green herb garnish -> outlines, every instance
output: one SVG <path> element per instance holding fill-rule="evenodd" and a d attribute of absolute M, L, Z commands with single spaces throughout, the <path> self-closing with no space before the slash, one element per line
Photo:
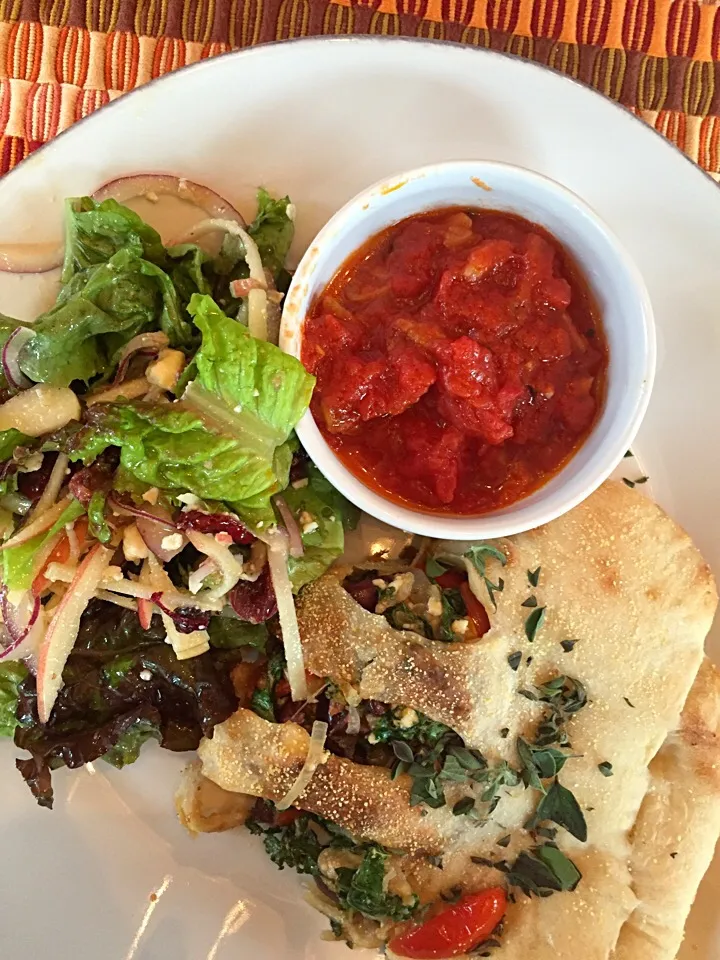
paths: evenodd
<path fill-rule="evenodd" d="M 486 562 L 489 557 L 496 559 L 503 567 L 508 562 L 504 553 L 492 545 L 485 543 L 481 543 L 472 546 L 463 556 L 470 561 L 484 581 L 490 601 L 497 610 L 497 604 L 494 593 L 501 592 L 504 588 L 504 580 L 500 577 L 497 583 L 493 583 L 486 574 Z"/>
<path fill-rule="evenodd" d="M 507 657 L 508 663 L 513 671 L 517 671 L 522 658 L 522 651 L 516 651 Z"/>
<path fill-rule="evenodd" d="M 598 764 L 598 769 L 604 777 L 609 777 L 613 776 L 613 764 L 607 761 L 604 761 Z"/>
<path fill-rule="evenodd" d="M 527 570 L 527 577 L 529 584 L 533 587 L 537 587 L 538 585 L 541 571 L 541 567 L 539 565 L 534 571 Z"/>
<path fill-rule="evenodd" d="M 531 612 L 525 622 L 525 632 L 529 642 L 533 642 L 544 622 L 546 613 L 546 607 L 538 607 Z"/>
<path fill-rule="evenodd" d="M 581 809 L 574 795 L 556 779 L 541 800 L 536 811 L 526 824 L 526 828 L 531 830 L 544 821 L 551 821 L 565 828 L 574 837 L 582 842 L 587 841 L 587 826 Z"/>

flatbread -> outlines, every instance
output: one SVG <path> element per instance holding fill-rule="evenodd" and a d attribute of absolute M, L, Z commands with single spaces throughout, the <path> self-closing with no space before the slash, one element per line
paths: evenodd
<path fill-rule="evenodd" d="M 720 828 L 713 806 L 717 685 L 707 681 L 678 729 L 679 716 L 702 659 L 703 644 L 718 600 L 710 571 L 686 534 L 651 501 L 620 484 L 608 483 L 571 513 L 538 530 L 496 542 L 508 558 L 505 567 L 489 559 L 488 577 L 506 581 L 496 609 L 483 597 L 492 628 L 478 643 L 445 645 L 390 628 L 384 619 L 359 608 L 331 573 L 306 589 L 297 609 L 307 668 L 355 688 L 359 696 L 412 707 L 451 726 L 489 759 L 516 762 L 516 736 L 531 737 L 544 708 L 519 694 L 561 673 L 576 677 L 586 686 L 590 704 L 571 719 L 568 729 L 577 758 L 567 763 L 560 776 L 585 811 L 589 840 L 583 845 L 561 830 L 556 841 L 584 873 L 577 891 L 544 899 L 521 899 L 509 908 L 502 943 L 492 954 L 503 960 L 575 958 L 580 943 L 584 960 L 647 960 L 674 956 L 687 912 Z M 512 833 L 512 847 L 502 854 L 509 859 L 531 841 L 522 826 L 538 801 L 537 794 L 521 787 L 507 790 L 489 823 L 479 828 L 441 808 L 419 819 L 402 778 L 392 782 L 383 772 L 333 757 L 319 768 L 297 805 L 321 813 L 362 838 L 405 849 L 445 852 L 442 875 L 417 867 L 417 879 L 425 899 L 445 881 L 473 890 L 483 885 L 469 867 L 471 854 L 498 859 L 497 838 Z M 307 750 L 307 734 L 290 723 L 277 728 L 241 710 L 199 748 L 204 774 L 224 788 L 279 799 L 297 776 Z M 546 610 L 545 621 L 532 643 L 525 633 L 530 608 L 521 605 L 532 593 Z M 678 857 L 656 865 L 657 850 L 671 832 Z M 540 567 L 538 587 L 531 587 L 526 572 Z M 613 776 L 604 778 L 597 765 L 612 762 Z M 515 672 L 507 660 L 516 651 L 523 655 Z M 577 640 L 569 653 L 560 641 Z M 672 876 L 673 892 L 662 889 Z M 640 953 L 639 941 L 653 946 Z"/>
<path fill-rule="evenodd" d="M 631 835 L 632 850 L 630 860 L 633 888 L 638 900 L 637 906 L 623 927 L 612 960 L 673 960 L 683 939 L 683 929 L 698 886 L 711 861 L 720 831 L 720 672 L 705 659 L 688 698 L 678 729 L 670 734 L 650 766 L 650 782 Z"/>

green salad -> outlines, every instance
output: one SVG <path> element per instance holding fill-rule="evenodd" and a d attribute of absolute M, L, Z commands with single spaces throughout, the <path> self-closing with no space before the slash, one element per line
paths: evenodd
<path fill-rule="evenodd" d="M 51 771 L 60 766 L 76 767 L 101 757 L 118 767 L 136 760 L 142 744 L 151 737 L 170 750 L 192 750 L 238 707 L 231 672 L 273 642 L 281 642 L 294 701 L 307 694 L 292 594 L 319 576 L 343 551 L 345 527 L 354 524 L 355 512 L 308 461 L 293 431 L 307 409 L 315 381 L 297 360 L 276 347 L 281 302 L 290 279 L 284 263 L 294 234 L 293 205 L 259 190 L 256 219 L 207 219 L 171 247 L 132 210 L 112 199 L 73 198 L 66 202 L 65 249 L 57 301 L 31 324 L 0 316 L 0 528 L 2 632 L 0 639 L 0 730 L 28 754 L 16 764 L 41 806 L 52 806 Z"/>

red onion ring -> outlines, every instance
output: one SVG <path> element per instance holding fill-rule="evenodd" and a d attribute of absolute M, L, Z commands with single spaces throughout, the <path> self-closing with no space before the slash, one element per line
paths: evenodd
<path fill-rule="evenodd" d="M 20 659 L 34 651 L 28 650 L 24 654 L 21 648 L 23 643 L 27 638 L 39 615 L 41 605 L 39 596 L 35 596 L 32 610 L 27 624 L 23 627 L 16 621 L 17 609 L 9 602 L 7 588 L 3 586 L 0 596 L 0 608 L 2 612 L 3 620 L 11 640 L 10 644 L 0 651 L 0 661 L 8 658 L 13 659 Z"/>
<path fill-rule="evenodd" d="M 277 496 L 273 499 L 279 512 L 288 535 L 289 545 L 289 552 L 292 557 L 297 558 L 303 555 L 304 551 L 300 530 L 296 520 L 286 501 L 281 496 Z"/>
<path fill-rule="evenodd" d="M 64 257 L 64 242 L 56 243 L 13 243 L 0 246 L 0 272 L 23 274 L 41 274 L 57 268 L 62 265 Z"/>
<path fill-rule="evenodd" d="M 15 390 L 23 390 L 32 386 L 32 382 L 21 371 L 18 361 L 19 354 L 22 348 L 33 336 L 33 331 L 25 327 L 17 327 L 11 334 L 3 346 L 1 360 L 3 372 L 10 387 Z"/>
<path fill-rule="evenodd" d="M 92 195 L 96 203 L 111 198 L 122 204 L 134 198 L 150 194 L 175 196 L 179 199 L 192 203 L 206 212 L 212 217 L 232 219 L 245 228 L 246 224 L 240 213 L 226 200 L 210 188 L 187 179 L 165 174 L 138 174 L 112 180 L 102 186 Z"/>

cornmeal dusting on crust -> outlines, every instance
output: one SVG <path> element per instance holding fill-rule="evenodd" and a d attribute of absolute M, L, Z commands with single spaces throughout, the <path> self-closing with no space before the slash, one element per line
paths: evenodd
<path fill-rule="evenodd" d="M 620 484 L 608 483 L 572 512 L 545 527 L 501 542 L 508 557 L 496 611 L 481 592 L 491 630 L 476 644 L 444 644 L 392 629 L 383 618 L 361 609 L 342 587 L 343 571 L 332 572 L 306 588 L 297 606 L 306 665 L 314 674 L 353 686 L 360 696 L 419 711 L 452 727 L 492 762 L 502 759 L 517 767 L 516 736 L 532 738 L 545 707 L 518 694 L 561 674 L 579 679 L 586 688 L 589 704 L 566 724 L 574 755 L 559 777 L 577 798 L 588 824 L 588 842 L 582 845 L 560 829 L 556 841 L 584 874 L 575 893 L 520 900 L 509 907 L 501 946 L 492 952 L 500 960 L 555 960 L 576 957 L 581 943 L 583 960 L 671 960 L 690 904 L 720 828 L 718 741 L 720 681 L 697 678 L 704 692 L 690 699 L 679 734 L 672 734 L 702 659 L 702 646 L 718 599 L 710 572 L 687 536 L 655 504 Z M 539 798 L 532 789 L 507 788 L 489 823 L 479 826 L 445 807 L 431 810 L 410 806 L 407 777 L 391 780 L 385 770 L 331 757 L 315 774 L 298 805 L 331 820 L 359 837 L 415 853 L 402 867 L 424 900 L 434 899 L 454 884 L 467 891 L 504 880 L 496 870 L 470 862 L 470 857 L 511 858 L 533 841 L 523 827 Z M 225 789 L 278 799 L 296 778 L 308 750 L 308 733 L 293 724 L 273 725 L 242 709 L 200 746 L 204 774 Z M 527 599 L 533 593 L 547 614 L 532 643 L 526 637 Z M 423 859 L 421 853 L 442 853 L 442 871 Z M 491 558 L 487 576 L 496 583 L 501 567 Z M 509 668 L 508 655 L 523 653 L 516 672 Z M 438 544 L 438 555 L 459 548 L 455 544 Z M 604 777 L 597 766 L 612 763 L 612 777 Z M 527 574 L 540 568 L 537 586 L 530 585 Z M 511 844 L 501 850 L 495 843 L 509 833 Z M 577 640 L 569 653 L 561 642 Z"/>

